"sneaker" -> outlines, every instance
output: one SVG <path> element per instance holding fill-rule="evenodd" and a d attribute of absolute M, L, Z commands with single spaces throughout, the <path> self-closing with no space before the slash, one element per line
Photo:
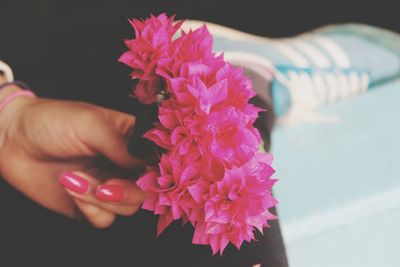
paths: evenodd
<path fill-rule="evenodd" d="M 265 81 L 254 86 L 260 98 L 267 102 L 271 93 L 275 116 L 279 117 L 302 118 L 306 120 L 313 120 L 319 117 L 312 113 L 318 108 L 327 104 L 361 94 L 383 83 L 400 77 L 400 36 L 396 33 L 370 26 L 358 24 L 348 24 L 327 26 L 290 38 L 269 38 L 253 35 L 219 25 L 206 22 L 207 26 L 214 37 L 214 47 L 216 51 L 224 52 L 225 59 L 236 65 L 241 66 L 250 73 L 255 73 Z M 204 22 L 194 21 L 188 21 L 183 24 L 185 29 L 194 29 L 201 26 Z"/>

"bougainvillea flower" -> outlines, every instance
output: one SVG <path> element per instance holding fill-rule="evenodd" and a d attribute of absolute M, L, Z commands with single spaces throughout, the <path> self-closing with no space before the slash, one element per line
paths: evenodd
<path fill-rule="evenodd" d="M 158 121 L 154 123 L 154 128 L 145 133 L 144 137 L 165 149 L 157 166 L 152 167 L 137 180 L 137 185 L 147 193 L 142 208 L 150 211 L 159 216 L 157 234 L 161 234 L 174 220 L 181 219 L 184 223 L 189 222 L 194 226 L 193 244 L 211 245 L 212 252 L 221 254 L 230 242 L 239 249 L 244 241 L 249 242 L 255 239 L 254 234 L 255 229 L 262 233 L 264 227 L 268 227 L 268 221 L 276 219 L 269 211 L 277 202 L 270 192 L 276 180 L 271 178 L 274 172 L 271 154 L 259 151 L 261 140 L 259 132 L 253 125 L 261 109 L 249 104 L 249 100 L 255 95 L 251 81 L 243 75 L 243 71 L 225 62 L 222 55 L 215 55 L 212 51 L 212 37 L 205 25 L 196 30 L 187 32 L 183 31 L 177 36 L 182 22 L 174 23 L 174 18 L 163 14 L 144 20 L 131 20 L 135 33 L 135 38 L 125 42 L 129 49 L 119 60 L 132 68 L 131 78 L 139 80 L 133 91 L 136 98 L 144 104 L 151 104 L 158 100 L 160 95 L 164 97 L 158 108 Z"/>

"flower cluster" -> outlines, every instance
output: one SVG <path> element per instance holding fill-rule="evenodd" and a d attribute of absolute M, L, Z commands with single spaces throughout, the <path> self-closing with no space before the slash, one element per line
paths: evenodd
<path fill-rule="evenodd" d="M 177 34 L 182 22 L 174 23 L 174 17 L 169 18 L 164 14 L 141 21 L 134 19 L 131 23 L 135 31 L 135 38 L 125 42 L 129 49 L 119 60 L 132 68 L 132 78 L 140 80 L 134 88 L 134 96 L 144 104 L 155 103 L 160 96 L 164 97 L 159 106 L 158 120 L 144 136 L 166 150 L 160 157 L 158 166 L 149 170 L 137 181 L 137 185 L 148 194 L 142 207 L 159 215 L 158 230 L 159 235 L 173 220 L 182 219 L 184 223 L 189 222 L 195 227 L 193 244 L 210 244 L 214 254 L 220 251 L 221 254 L 230 241 L 239 249 L 244 240 L 249 242 L 254 239 L 254 229 L 262 231 L 268 221 L 277 218 L 267 210 L 278 203 L 270 193 L 275 180 L 270 178 L 274 171 L 271 166 L 272 156 L 264 152 L 259 152 L 261 140 L 259 132 L 253 125 L 261 110 L 248 102 L 255 95 L 251 81 L 243 75 L 242 70 L 225 62 L 222 55 L 217 56 L 212 51 L 212 37 L 205 26 L 190 32 L 181 31 Z"/>

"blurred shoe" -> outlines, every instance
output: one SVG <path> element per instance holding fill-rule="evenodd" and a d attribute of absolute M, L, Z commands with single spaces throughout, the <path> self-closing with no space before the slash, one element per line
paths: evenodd
<path fill-rule="evenodd" d="M 268 101 L 267 87 L 271 92 L 275 115 L 295 118 L 318 118 L 313 111 L 317 108 L 338 100 L 345 99 L 362 93 L 378 85 L 400 77 L 400 35 L 396 33 L 370 26 L 358 24 L 348 24 L 327 26 L 290 38 L 269 38 L 252 35 L 219 25 L 207 22 L 207 27 L 214 36 L 214 46 L 216 51 L 223 51 L 226 59 L 235 65 L 239 65 L 252 72 L 257 74 L 265 80 L 263 87 L 255 87 L 260 98 Z M 187 21 L 183 26 L 187 29 L 200 27 L 204 22 L 194 21 Z"/>

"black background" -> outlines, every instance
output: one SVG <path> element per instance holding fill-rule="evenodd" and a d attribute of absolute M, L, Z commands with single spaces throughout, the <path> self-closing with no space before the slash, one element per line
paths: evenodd
<path fill-rule="evenodd" d="M 306 31 L 322 25 L 333 23 L 358 22 L 371 24 L 400 32 L 400 21 L 399 16 L 400 0 L 337 0 L 333 1 L 319 0 L 267 0 L 261 1 L 247 0 L 179 1 L 91 0 L 73 1 L 37 0 L 0 0 L 0 57 L 12 66 L 18 79 L 27 81 L 39 94 L 50 97 L 80 99 L 130 111 L 129 103 L 126 98 L 130 85 L 127 68 L 115 61 L 125 49 L 122 39 L 132 38 L 133 32 L 126 18 L 139 17 L 145 18 L 151 14 L 165 12 L 169 15 L 176 14 L 179 19 L 187 18 L 210 21 L 260 35 L 274 37 L 288 36 Z M 109 101 L 119 95 L 121 99 Z"/>

